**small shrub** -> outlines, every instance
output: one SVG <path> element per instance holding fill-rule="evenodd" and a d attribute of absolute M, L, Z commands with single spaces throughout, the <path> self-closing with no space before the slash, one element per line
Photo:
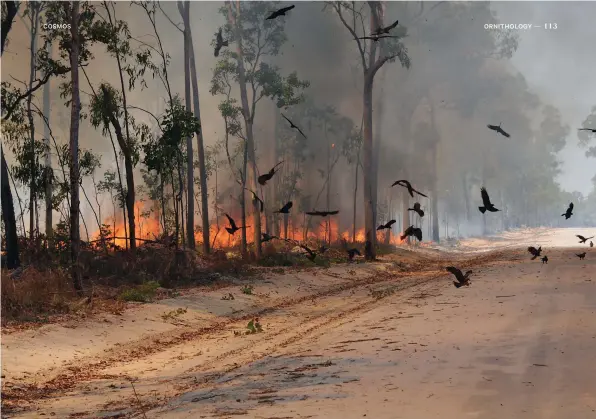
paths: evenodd
<path fill-rule="evenodd" d="M 127 289 L 120 294 L 119 298 L 125 301 L 148 302 L 152 301 L 155 296 L 157 290 L 160 286 L 159 282 L 154 281 L 150 281 L 136 287 Z"/>
<path fill-rule="evenodd" d="M 253 289 L 254 289 L 252 285 L 245 285 L 245 286 L 241 288 L 242 293 L 248 295 L 253 295 Z"/>

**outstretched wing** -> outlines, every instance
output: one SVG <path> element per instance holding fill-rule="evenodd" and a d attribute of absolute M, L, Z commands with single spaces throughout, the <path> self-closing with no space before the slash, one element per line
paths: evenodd
<path fill-rule="evenodd" d="M 426 197 L 428 196 L 414 189 L 414 193 L 415 192 L 421 196 Z"/>
<path fill-rule="evenodd" d="M 292 127 L 294 125 L 291 120 L 286 117 L 282 112 L 281 115 L 285 120 L 289 122 Z"/>
<path fill-rule="evenodd" d="M 305 212 L 305 214 L 312 216 L 315 216 L 322 215 L 322 213 L 318 211 L 313 211 L 309 212 Z"/>
<path fill-rule="evenodd" d="M 236 229 L 237 227 L 234 220 L 226 213 L 225 215 L 228 219 L 229 222 L 232 229 Z"/>
<path fill-rule="evenodd" d="M 405 180 L 398 180 L 394 182 L 391 186 L 394 187 L 392 186 L 398 185 L 403 186 L 403 182 L 408 182 Z"/>
<path fill-rule="evenodd" d="M 393 29 L 398 25 L 399 21 L 397 19 L 394 23 L 384 29 L 388 30 L 388 31 Z"/>
<path fill-rule="evenodd" d="M 461 283 L 463 279 L 463 273 L 458 268 L 451 266 L 447 267 L 446 266 L 446 271 L 447 271 L 454 275 L 458 281 L 459 282 Z"/>
<path fill-rule="evenodd" d="M 488 124 L 487 127 L 492 130 L 497 131 L 498 131 L 499 127 L 497 126 Z"/>
<path fill-rule="evenodd" d="M 339 210 L 334 210 L 336 211 L 328 211 L 327 214 L 330 215 L 335 215 L 339 213 Z"/>
<path fill-rule="evenodd" d="M 576 235 L 576 238 L 577 236 L 580 240 L 585 241 L 587 240 L 584 236 L 580 235 Z"/>
<path fill-rule="evenodd" d="M 527 249 L 532 255 L 536 255 L 534 254 L 538 253 L 538 251 L 535 247 L 531 246 Z"/>
<path fill-rule="evenodd" d="M 483 186 L 481 189 L 481 195 L 483 203 L 485 207 L 490 207 L 491 205 L 490 199 L 487 191 Z"/>
<path fill-rule="evenodd" d="M 393 219 L 393 220 L 388 221 L 385 225 L 386 228 L 391 228 L 392 225 L 396 223 L 396 220 Z"/>
<path fill-rule="evenodd" d="M 504 136 L 508 138 L 510 137 L 510 134 L 509 134 L 501 128 L 499 126 L 498 131 L 498 132 L 502 134 Z"/>
<path fill-rule="evenodd" d="M 573 210 L 574 206 L 573 202 L 572 204 L 571 202 L 569 205 L 569 210 Z"/>
<path fill-rule="evenodd" d="M 278 13 L 284 13 L 291 10 L 295 7 L 295 5 L 291 5 L 291 6 L 286 7 L 279 10 Z"/>

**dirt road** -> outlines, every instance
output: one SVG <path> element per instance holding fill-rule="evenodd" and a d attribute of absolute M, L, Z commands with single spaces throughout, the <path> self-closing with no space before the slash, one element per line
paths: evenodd
<path fill-rule="evenodd" d="M 197 292 L 74 325 L 55 325 L 2 337 L 3 404 L 28 408 L 19 412 L 17 408 L 9 417 L 126 417 L 171 418 L 251 417 L 258 418 L 443 418 L 596 418 L 596 250 L 580 262 L 574 248 L 548 249 L 549 265 L 529 260 L 524 249 L 453 255 L 428 251 L 399 253 L 392 262 L 334 267 L 330 269 L 280 273 L 254 283 L 254 291 L 249 295 L 239 292 L 238 286 L 212 291 Z M 446 263 L 475 270 L 472 286 L 456 289 L 443 270 Z M 257 316 L 263 332 L 245 335 L 247 322 Z M 231 291 L 235 300 L 220 299 Z"/>

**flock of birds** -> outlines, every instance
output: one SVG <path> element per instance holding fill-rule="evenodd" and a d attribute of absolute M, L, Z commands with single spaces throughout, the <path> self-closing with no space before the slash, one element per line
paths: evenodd
<path fill-rule="evenodd" d="M 399 24 L 398 20 L 388 26 L 378 28 L 369 35 L 359 38 L 372 40 L 376 42 L 381 39 L 395 37 L 389 34 Z M 456 287 L 469 286 L 472 271 L 468 271 L 464 274 L 460 269 L 450 266 L 445 269 L 456 277 L 457 281 L 453 282 Z M 491 202 L 487 189 L 483 186 L 480 190 L 483 205 L 479 207 L 481 213 L 501 211 Z M 408 237 L 414 237 L 422 242 L 422 229 L 410 224 L 399 238 L 403 241 Z M 229 46 L 229 41 L 223 39 L 222 30 L 220 27 L 215 38 L 214 56 L 218 57 L 222 48 Z M 400 186 L 406 188 L 412 198 L 415 194 L 428 198 L 428 196 L 415 189 L 408 180 L 401 179 L 394 182 L 391 186 Z M 273 178 L 283 161 L 281 161 L 266 173 L 258 177 L 258 184 L 264 186 Z M 300 243 L 295 243 L 305 251 L 305 256 L 310 260 L 314 260 L 318 254 L 324 254 L 328 248 L 324 246 L 315 251 Z M 286 15 L 290 11 L 295 8 L 294 4 L 269 13 L 265 20 L 273 20 Z M 238 231 L 248 226 L 238 226 L 230 215 L 226 213 L 230 226 L 225 229 L 231 236 Z M 340 210 L 324 211 L 313 210 L 305 212 L 306 215 L 325 217 L 338 214 Z M 253 203 L 259 206 L 260 212 L 264 212 L 264 202 L 255 191 L 246 188 L 253 196 Z M 486 125 L 489 129 L 507 138 L 512 136 L 502 128 L 501 123 L 497 125 Z M 417 213 L 420 218 L 424 217 L 424 212 L 420 203 L 416 201 L 412 207 L 407 210 Z M 362 256 L 358 249 L 345 246 L 349 261 L 352 261 L 355 255 Z M 282 113 L 282 117 L 290 124 L 290 128 L 295 130 L 306 139 L 307 137 L 297 125 Z M 278 210 L 273 213 L 288 214 L 293 206 L 293 201 L 289 201 Z M 391 229 L 396 220 L 392 219 L 385 223 L 378 226 L 377 231 Z M 528 251 L 532 254 L 532 261 L 541 255 L 542 248 L 529 247 Z M 279 238 L 262 232 L 262 242 L 267 242 L 274 239 L 278 239 L 292 242 L 291 240 Z M 563 215 L 567 221 L 573 214 L 574 203 L 570 203 L 566 211 Z M 576 235 L 582 244 L 593 237 L 586 238 L 580 235 Z M 596 129 L 588 128 L 581 128 L 580 131 L 590 131 L 596 134 Z M 575 255 L 581 259 L 585 258 L 586 252 Z M 541 259 L 543 263 L 549 263 L 546 255 Z M 370 246 L 368 240 L 364 246 Z M 591 240 L 589 246 L 593 247 Z"/>

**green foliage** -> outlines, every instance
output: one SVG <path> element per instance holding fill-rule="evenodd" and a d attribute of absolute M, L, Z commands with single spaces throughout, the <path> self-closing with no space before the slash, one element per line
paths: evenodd
<path fill-rule="evenodd" d="M 144 302 L 148 302 L 152 301 L 155 296 L 156 292 L 160 285 L 157 281 L 149 281 L 145 283 L 133 288 L 123 291 L 119 296 L 120 299 L 125 301 Z"/>
<path fill-rule="evenodd" d="M 245 286 L 241 288 L 241 292 L 246 295 L 253 295 L 253 293 L 254 287 L 251 285 L 245 285 Z"/>

